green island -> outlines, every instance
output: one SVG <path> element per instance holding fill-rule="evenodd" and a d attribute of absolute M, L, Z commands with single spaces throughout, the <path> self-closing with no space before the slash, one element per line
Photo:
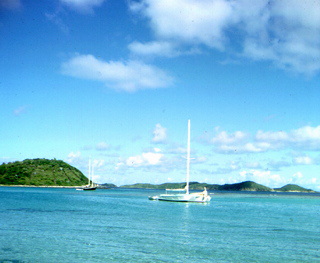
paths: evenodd
<path fill-rule="evenodd" d="M 194 182 L 190 182 L 189 187 L 190 190 L 202 190 L 206 186 L 207 190 L 216 191 L 249 191 L 270 192 L 298 192 L 311 193 L 315 193 L 315 191 L 311 189 L 306 189 L 297 185 L 291 184 L 286 185 L 280 188 L 270 188 L 260 184 L 250 181 L 246 181 L 240 183 L 219 185 L 217 184 L 210 184 Z M 175 189 L 184 188 L 186 185 L 186 183 L 166 183 L 157 185 L 151 184 L 136 183 L 138 184 L 120 186 L 123 188 L 149 189 Z"/>
<path fill-rule="evenodd" d="M 76 187 L 88 184 L 88 179 L 81 171 L 61 160 L 52 159 L 54 160 L 36 158 L 38 159 L 27 159 L 23 161 L 4 163 L 0 166 L 0 185 L 5 186 L 26 186 L 49 187 Z M 240 183 L 219 185 L 195 182 L 190 182 L 190 190 L 202 190 L 205 186 L 207 190 L 216 191 L 253 191 L 276 192 L 295 192 L 316 193 L 313 190 L 304 188 L 294 184 L 289 184 L 279 188 L 270 188 L 260 184 L 250 181 L 246 181 Z M 186 183 L 172 183 L 154 184 L 138 183 L 136 184 L 120 186 L 120 188 L 141 189 L 177 189 L 185 187 Z M 116 185 L 107 183 L 105 184 L 99 184 L 97 188 L 116 188 Z"/>
<path fill-rule="evenodd" d="M 49 187 L 77 187 L 89 184 L 88 183 L 88 179 L 81 171 L 61 160 L 52 159 L 54 160 L 36 158 L 38 159 L 27 159 L 23 161 L 18 161 L 0 164 L 0 185 L 5 186 L 26 186 Z M 100 184 L 98 188 L 111 188 L 116 187 L 114 184 Z"/>
<path fill-rule="evenodd" d="M 68 164 L 63 161 L 54 159 L 53 160 L 43 159 L 27 159 L 23 161 L 12 162 L 0 164 L 0 185 L 4 185 L 39 186 L 78 186 L 87 184 L 88 180 L 86 176 L 84 176 L 82 172 L 76 168 Z"/>

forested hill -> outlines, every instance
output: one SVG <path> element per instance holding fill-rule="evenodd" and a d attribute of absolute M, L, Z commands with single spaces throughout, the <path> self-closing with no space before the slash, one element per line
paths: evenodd
<path fill-rule="evenodd" d="M 215 184 L 210 184 L 194 182 L 190 182 L 190 190 L 203 190 L 206 186 L 207 190 L 230 191 L 250 191 L 271 192 L 275 191 L 282 192 L 315 192 L 312 190 L 303 188 L 297 185 L 287 185 L 281 188 L 277 188 L 273 189 L 257 183 L 250 181 L 247 181 L 239 183 L 221 185 Z M 126 188 L 133 188 L 156 189 L 173 189 L 184 188 L 186 184 L 184 183 L 166 183 L 157 185 L 149 184 L 143 184 L 138 183 L 138 184 L 120 186 Z"/>
<path fill-rule="evenodd" d="M 293 184 L 288 184 L 280 188 L 276 188 L 274 189 L 275 191 L 288 192 L 315 192 L 311 189 L 306 189 L 300 186 Z"/>
<path fill-rule="evenodd" d="M 205 187 L 209 190 L 233 191 L 270 191 L 274 190 L 270 188 L 256 183 L 251 181 L 241 182 L 243 183 L 229 184 L 222 185 L 214 184 L 210 184 L 194 182 L 190 182 L 189 187 L 192 190 L 201 190 Z M 137 188 L 158 189 L 173 189 L 184 188 L 186 185 L 186 183 L 166 183 L 158 185 L 146 184 L 142 184 L 126 185 L 120 187 L 129 188 Z"/>
<path fill-rule="evenodd" d="M 76 168 L 60 160 L 36 159 L 27 159 L 23 161 L 18 161 L 10 163 L 3 163 L 0 167 L 0 185 L 20 185 L 43 186 L 77 186 L 84 185 L 88 183 L 88 179 L 83 174 L 83 173 Z"/>

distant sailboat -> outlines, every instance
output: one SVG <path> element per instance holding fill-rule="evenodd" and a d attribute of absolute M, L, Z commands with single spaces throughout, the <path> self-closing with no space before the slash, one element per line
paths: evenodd
<path fill-rule="evenodd" d="M 91 190 L 96 190 L 97 186 L 96 188 L 93 183 L 94 166 L 95 165 L 91 165 L 91 159 L 89 160 L 88 171 L 88 185 L 85 186 L 81 188 L 77 188 L 77 190 L 82 190 L 86 191 Z"/>
<path fill-rule="evenodd" d="M 188 135 L 187 156 L 187 166 L 186 183 L 186 187 L 183 189 L 166 189 L 166 193 L 165 194 L 161 194 L 158 196 L 152 196 L 148 198 L 151 200 L 167 201 L 178 202 L 209 202 L 211 199 L 205 187 L 203 192 L 194 193 L 190 193 L 189 191 L 190 169 L 190 130 L 191 123 L 190 125 L 190 120 L 188 120 Z"/>

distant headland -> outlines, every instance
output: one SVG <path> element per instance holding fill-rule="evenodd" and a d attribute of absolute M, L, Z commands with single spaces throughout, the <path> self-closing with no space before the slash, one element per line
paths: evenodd
<path fill-rule="evenodd" d="M 68 164 L 63 161 L 54 159 L 53 160 L 43 159 L 27 159 L 23 161 L 12 162 L 0 164 L 0 184 L 9 186 L 10 185 L 15 185 L 42 186 L 67 186 L 65 187 L 85 185 L 89 182 L 86 176 L 84 176 L 82 172 L 76 168 Z"/>
<path fill-rule="evenodd" d="M 88 179 L 81 171 L 61 160 L 52 159 L 52 160 L 41 158 L 34 159 L 28 159 L 21 161 L 10 162 L 0 165 L 0 185 L 5 186 L 35 187 L 55 187 L 60 188 L 64 187 L 73 188 L 89 184 L 88 183 Z M 110 188 L 117 186 L 113 184 L 103 184 L 98 186 L 101 188 Z"/>
<path fill-rule="evenodd" d="M 47 187 L 76 187 L 88 184 L 88 178 L 79 170 L 61 160 L 37 159 L 27 159 L 25 160 L 0 164 L 0 185 L 5 186 L 24 186 Z M 306 189 L 294 184 L 289 184 L 279 188 L 270 188 L 260 184 L 250 181 L 246 181 L 241 183 L 231 184 L 224 184 L 224 185 L 190 182 L 190 190 L 202 190 L 205 186 L 207 190 L 216 191 L 247 191 L 280 192 L 294 192 L 315 193 L 315 191 L 311 189 Z M 141 189 L 165 189 L 170 188 L 172 189 L 185 187 L 185 183 L 174 183 L 154 184 L 138 183 L 136 184 L 120 186 L 120 188 Z M 113 184 L 100 184 L 97 188 L 116 188 L 117 186 Z"/>

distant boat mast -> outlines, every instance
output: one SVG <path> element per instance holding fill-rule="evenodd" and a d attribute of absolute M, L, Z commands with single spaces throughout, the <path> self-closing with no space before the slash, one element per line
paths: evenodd
<path fill-rule="evenodd" d="M 190 172 L 190 131 L 191 127 L 190 120 L 188 120 L 188 135 L 187 152 L 187 165 L 186 182 L 186 193 L 189 194 L 189 188 Z"/>
<path fill-rule="evenodd" d="M 91 187 L 95 186 L 93 184 L 94 167 L 93 163 L 92 165 L 91 170 Z"/>
<path fill-rule="evenodd" d="M 90 182 L 91 172 L 91 158 L 89 159 L 88 172 L 88 186 L 90 186 Z"/>

